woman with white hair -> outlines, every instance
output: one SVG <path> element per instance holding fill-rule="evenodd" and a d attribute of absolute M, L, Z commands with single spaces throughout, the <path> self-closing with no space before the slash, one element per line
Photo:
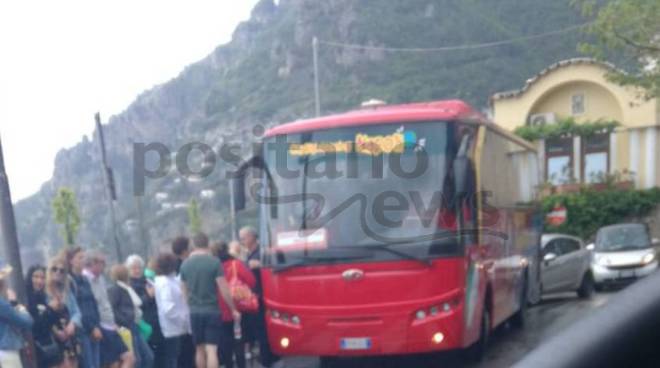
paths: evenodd
<path fill-rule="evenodd" d="M 29 332 L 32 327 L 33 321 L 29 313 L 25 307 L 17 302 L 15 293 L 7 287 L 7 279 L 12 271 L 12 267 L 0 260 L 0 316 L 3 316 L 0 320 L 0 367 L 14 367 L 21 368 L 20 349 L 23 347 L 24 341 L 21 333 Z"/>
<path fill-rule="evenodd" d="M 145 262 L 143 258 L 136 254 L 128 256 L 124 264 L 129 272 L 129 285 L 139 297 L 141 301 L 142 320 L 152 327 L 151 335 L 147 338 L 147 342 L 152 352 L 156 352 L 163 340 L 163 336 L 158 319 L 158 312 L 155 297 L 155 292 L 154 287 L 151 281 L 147 279 L 144 273 L 145 266 Z M 154 356 L 155 360 L 154 366 L 159 367 L 163 365 L 158 356 Z"/>

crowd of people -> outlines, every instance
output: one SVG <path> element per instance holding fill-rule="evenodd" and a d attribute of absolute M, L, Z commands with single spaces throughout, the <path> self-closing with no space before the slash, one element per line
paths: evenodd
<path fill-rule="evenodd" d="M 26 304 L 19 304 L 15 292 L 8 287 L 7 279 L 12 271 L 10 265 L 0 263 L 0 368 L 22 368 L 26 351 L 33 351 L 37 367 L 77 368 L 188 367 L 206 368 L 233 367 L 244 368 L 249 360 L 257 358 L 263 366 L 271 367 L 278 359 L 270 350 L 267 339 L 260 276 L 261 267 L 257 232 L 252 227 L 244 227 L 239 234 L 240 241 L 210 243 L 206 234 L 198 233 L 191 238 L 179 237 L 171 242 L 168 251 L 159 253 L 147 262 L 139 255 L 132 255 L 122 262 L 108 267 L 105 256 L 101 251 L 75 247 L 66 248 L 44 265 L 32 265 L 26 273 Z M 28 340 L 34 348 L 25 349 Z"/>

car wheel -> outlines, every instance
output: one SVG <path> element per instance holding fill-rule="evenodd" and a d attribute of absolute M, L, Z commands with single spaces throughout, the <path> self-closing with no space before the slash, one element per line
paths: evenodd
<path fill-rule="evenodd" d="M 520 303 L 520 307 L 518 311 L 512 316 L 511 321 L 512 325 L 516 328 L 523 328 L 525 324 L 526 316 L 528 307 L 527 298 L 527 279 L 525 276 L 519 297 Z"/>
<path fill-rule="evenodd" d="M 489 341 L 490 335 L 490 312 L 485 306 L 482 315 L 479 340 L 472 345 L 467 351 L 469 360 L 476 362 L 480 362 L 484 360 L 486 353 Z"/>
<path fill-rule="evenodd" d="M 593 294 L 595 286 L 593 278 L 590 272 L 587 272 L 583 277 L 579 288 L 577 291 L 579 297 L 585 299 L 590 298 Z"/>

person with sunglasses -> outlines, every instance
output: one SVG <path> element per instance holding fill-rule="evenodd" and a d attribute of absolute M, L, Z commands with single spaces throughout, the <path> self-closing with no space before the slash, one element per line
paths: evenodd
<path fill-rule="evenodd" d="M 62 354 L 62 362 L 52 366 L 62 368 L 74 368 L 78 367 L 78 357 L 81 350 L 76 334 L 76 324 L 73 319 L 74 315 L 80 316 L 75 298 L 69 291 L 66 262 L 63 258 L 55 258 L 50 261 L 47 269 L 46 280 L 46 288 L 47 302 L 46 319 L 58 345 Z"/>

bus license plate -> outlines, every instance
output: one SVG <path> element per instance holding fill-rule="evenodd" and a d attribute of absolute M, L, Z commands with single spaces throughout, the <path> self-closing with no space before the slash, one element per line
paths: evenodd
<path fill-rule="evenodd" d="M 371 348 L 371 338 L 342 338 L 340 341 L 340 346 L 342 350 L 365 350 Z"/>
<path fill-rule="evenodd" d="M 621 271 L 619 275 L 620 278 L 634 278 L 635 276 L 635 271 L 633 270 L 629 270 L 625 271 Z"/>

